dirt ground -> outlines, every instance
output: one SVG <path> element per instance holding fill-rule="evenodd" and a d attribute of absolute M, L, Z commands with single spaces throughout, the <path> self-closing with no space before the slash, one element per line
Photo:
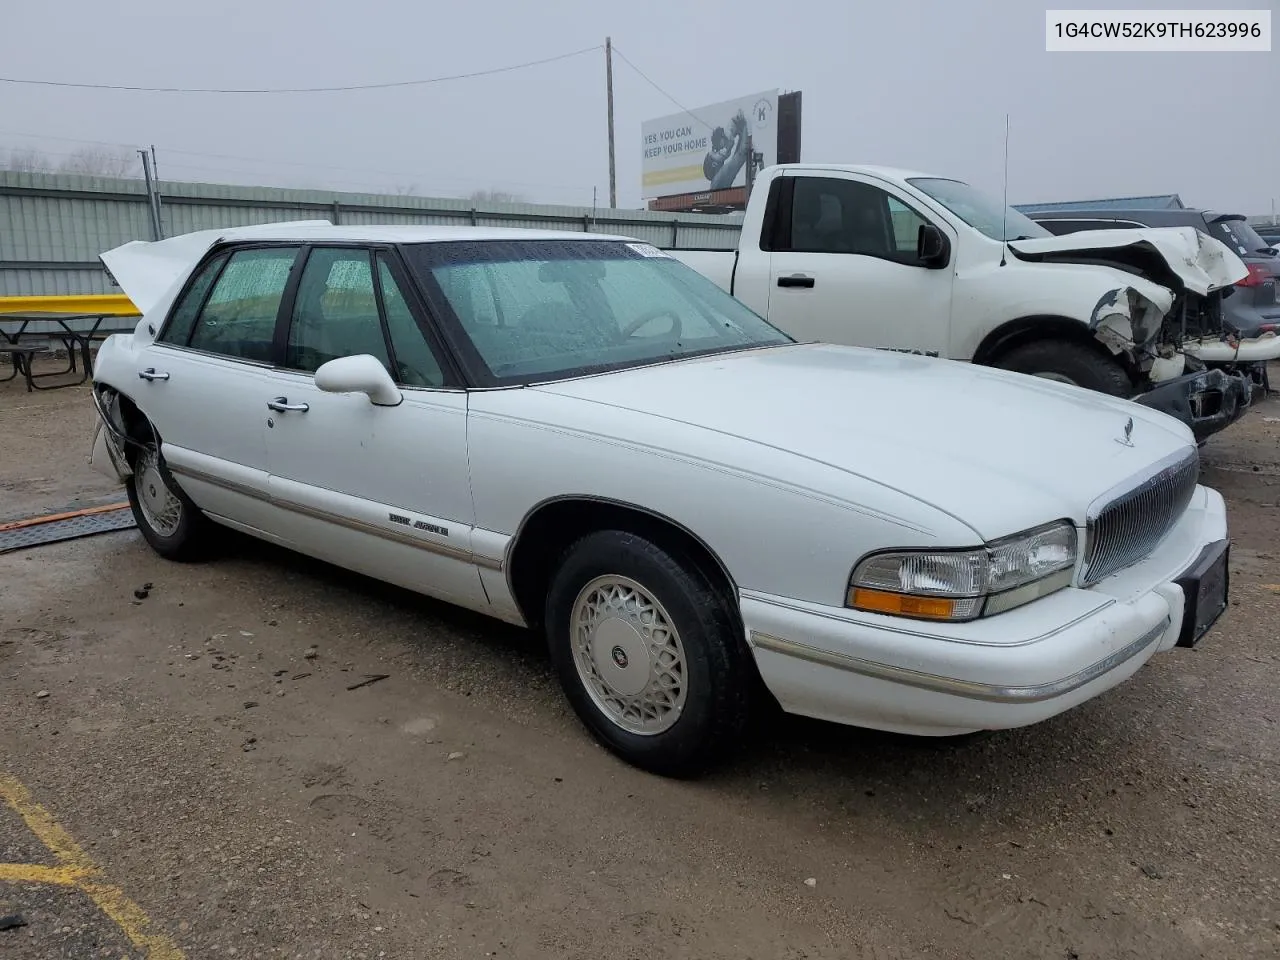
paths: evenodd
<path fill-rule="evenodd" d="M 540 643 L 529 635 L 247 540 L 233 540 L 221 558 L 195 566 L 164 562 L 131 530 L 0 555 L 0 769 L 79 844 L 102 878 L 137 908 L 117 925 L 101 908 L 104 887 L 34 883 L 31 870 L 0 867 L 0 914 L 20 912 L 27 925 L 0 931 L 0 956 L 22 959 L 147 956 L 125 934 L 150 929 L 156 958 L 779 958 L 1274 958 L 1280 954 L 1280 402 L 1270 400 L 1204 449 L 1205 481 L 1226 494 L 1234 539 L 1232 608 L 1199 649 L 1160 655 L 1125 686 L 1039 726 L 952 743 L 885 735 L 771 716 L 739 760 L 699 783 L 670 782 L 627 767 L 594 745 L 567 709 Z M 0 522 L 120 499 L 123 493 L 85 464 L 91 415 L 86 387 L 30 394 L 13 381 L 0 387 Z M 56 863 L 26 821 L 0 802 L 0 865 Z"/>

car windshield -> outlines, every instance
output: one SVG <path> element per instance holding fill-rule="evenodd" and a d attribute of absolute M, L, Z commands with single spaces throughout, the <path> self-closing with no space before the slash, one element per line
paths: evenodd
<path fill-rule="evenodd" d="M 1261 237 L 1245 219 L 1226 219 L 1210 223 L 1211 235 L 1228 245 L 1234 252 L 1243 257 L 1254 257 L 1267 252 L 1273 246 Z"/>
<path fill-rule="evenodd" d="M 789 338 L 697 272 L 646 243 L 587 240 L 496 240 L 407 244 L 405 253 L 421 285 L 455 338 L 465 361 L 493 384 L 515 384 L 558 379 L 707 354 L 791 343 Z"/>
<path fill-rule="evenodd" d="M 1051 232 L 1011 207 L 1006 207 L 969 185 L 960 181 L 937 178 L 911 178 L 907 182 L 944 206 L 963 221 L 992 239 L 1001 240 L 1033 239 L 1052 236 Z"/>

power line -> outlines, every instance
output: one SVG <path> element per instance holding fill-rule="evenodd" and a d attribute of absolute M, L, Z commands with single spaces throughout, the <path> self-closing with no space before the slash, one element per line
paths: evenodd
<path fill-rule="evenodd" d="M 579 50 L 512 65 L 446 76 L 402 81 L 305 88 L 196 88 L 162 87 L 85 83 L 20 78 L 0 77 L 2 83 L 64 88 L 141 92 L 202 94 L 298 94 L 355 91 L 411 87 L 494 75 L 557 62 L 601 50 L 603 45 L 598 44 Z"/>
<path fill-rule="evenodd" d="M 678 107 L 684 112 L 707 128 L 712 130 L 712 125 L 701 119 L 672 95 L 654 81 L 630 60 L 617 46 L 613 44 L 613 52 L 634 71 L 651 86 Z"/>

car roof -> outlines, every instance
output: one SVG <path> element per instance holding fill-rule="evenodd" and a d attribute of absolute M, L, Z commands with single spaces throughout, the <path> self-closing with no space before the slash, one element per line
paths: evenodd
<path fill-rule="evenodd" d="M 562 230 L 461 226 L 341 225 L 300 222 L 295 225 L 283 223 L 217 230 L 221 242 L 292 240 L 318 242 L 357 242 L 401 244 L 455 241 L 547 240 L 639 242 L 635 238 L 616 235 Z"/>

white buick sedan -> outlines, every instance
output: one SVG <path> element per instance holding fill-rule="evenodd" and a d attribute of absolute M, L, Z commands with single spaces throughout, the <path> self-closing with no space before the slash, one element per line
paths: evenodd
<path fill-rule="evenodd" d="M 166 558 L 197 556 L 215 523 L 545 634 L 566 695 L 592 734 L 627 761 L 663 774 L 694 775 L 740 740 L 759 679 L 786 711 L 861 726 L 928 736 L 1030 725 L 1120 685 L 1157 652 L 1196 644 L 1226 607 L 1228 541 L 1222 496 L 1199 485 L 1197 447 L 1187 427 L 1146 407 L 1021 374 L 894 353 L 793 341 L 689 268 L 642 242 L 590 234 L 482 229 L 368 227 L 284 223 L 123 245 L 102 258 L 144 315 L 133 334 L 108 338 L 96 362 L 94 463 L 124 481 L 142 536 Z"/>

